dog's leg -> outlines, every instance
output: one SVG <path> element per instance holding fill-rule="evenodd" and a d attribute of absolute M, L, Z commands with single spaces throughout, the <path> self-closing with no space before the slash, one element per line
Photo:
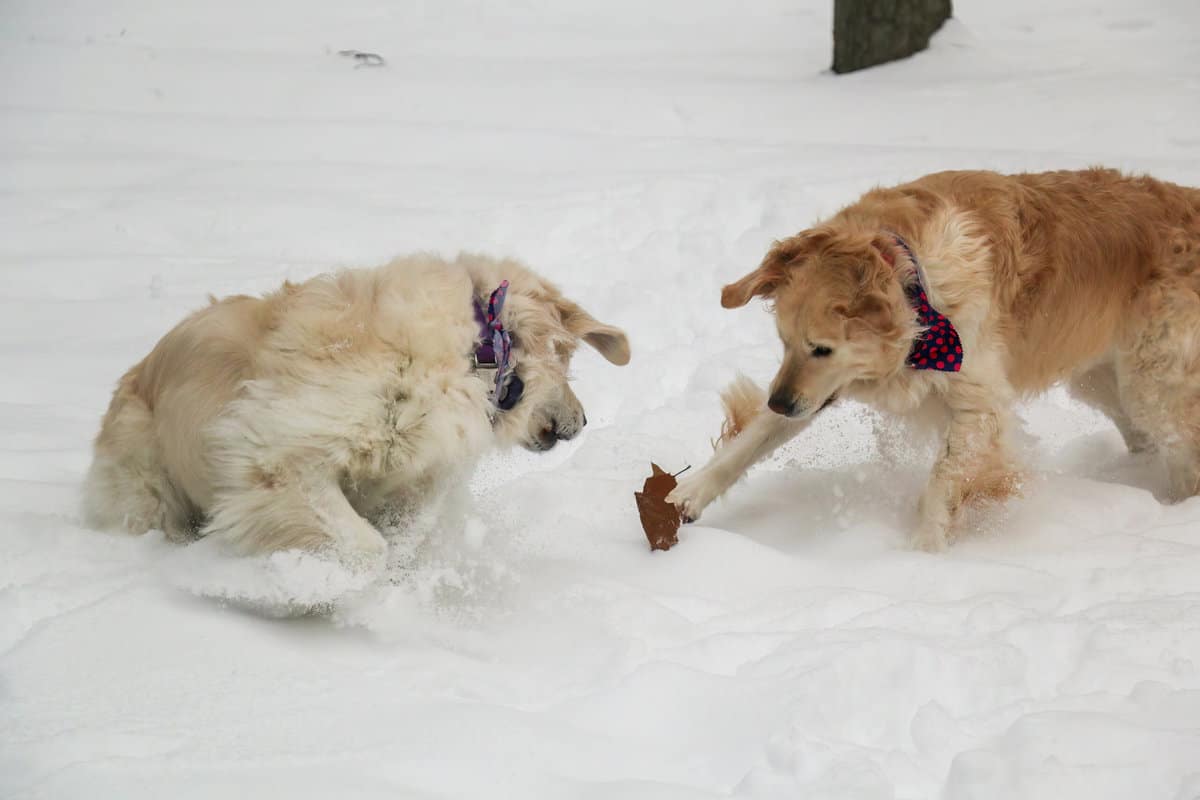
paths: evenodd
<path fill-rule="evenodd" d="M 1149 452 L 1154 446 L 1152 438 L 1134 424 L 1121 400 L 1116 369 L 1112 364 L 1103 364 L 1073 378 L 1068 386 L 1073 397 L 1106 415 L 1118 429 L 1131 453 Z"/>
<path fill-rule="evenodd" d="M 1173 361 L 1176 356 L 1164 354 L 1160 359 L 1131 358 L 1124 364 L 1120 376 L 1122 384 L 1122 400 L 1129 414 L 1141 430 L 1145 430 L 1152 445 L 1163 457 L 1168 472 L 1169 482 L 1166 499 L 1171 502 L 1179 502 L 1200 492 L 1200 386 L 1192 385 Z M 1145 349 L 1136 356 L 1146 356 Z"/>
<path fill-rule="evenodd" d="M 1166 462 L 1169 478 L 1169 484 L 1167 498 L 1169 502 L 1180 502 L 1200 493 L 1200 455 L 1195 446 L 1175 446 L 1168 449 L 1166 456 Z"/>
<path fill-rule="evenodd" d="M 1140 425 L 1144 425 L 1152 437 L 1155 449 L 1161 454 L 1168 472 L 1168 485 L 1165 498 L 1168 502 L 1179 502 L 1200 493 L 1200 392 L 1191 387 L 1155 385 L 1152 381 L 1150 385 L 1128 391 L 1130 409 Z"/>
<path fill-rule="evenodd" d="M 1200 358 L 1200 301 L 1189 281 L 1164 280 L 1143 289 L 1129 314 L 1134 324 L 1115 362 L 1122 406 L 1138 429 L 1145 431 L 1163 457 L 1169 474 L 1168 501 L 1181 501 L 1200 492 L 1200 379 L 1195 374 L 1195 365 Z"/>
<path fill-rule="evenodd" d="M 709 504 L 732 486 L 749 468 L 795 436 L 808 425 L 812 417 L 796 420 L 773 413 L 764 408 L 735 438 L 720 445 L 712 458 L 702 469 L 682 481 L 666 499 L 679 508 L 686 520 L 695 521 Z"/>
<path fill-rule="evenodd" d="M 83 494 L 83 513 L 87 524 L 103 529 L 120 529 L 139 535 L 153 529 L 161 529 L 171 541 L 187 541 L 193 534 L 191 523 L 192 509 L 180 490 L 172 483 L 160 458 L 152 415 L 146 403 L 130 388 L 132 371 L 122 381 L 113 398 L 95 443 L 93 460 L 85 482 Z"/>
<path fill-rule="evenodd" d="M 236 488 L 226 486 L 215 498 L 211 516 L 202 534 L 218 536 L 244 554 L 260 554 L 293 549 L 332 554 L 350 563 L 368 565 L 386 553 L 386 542 L 378 531 L 355 512 L 333 476 L 289 474 L 283 471 L 260 475 L 254 484 Z"/>
<path fill-rule="evenodd" d="M 964 500 L 971 496 L 986 496 L 993 499 L 1000 499 L 1014 491 L 1018 482 L 1016 470 L 1011 467 L 1003 441 L 1004 419 L 998 411 L 955 411 L 947 435 L 944 449 L 934 467 L 933 472 L 919 503 L 920 523 L 914 539 L 915 546 L 928 551 L 940 551 L 946 547 L 950 538 L 953 521 Z"/>
<path fill-rule="evenodd" d="M 209 517 L 201 535 L 217 536 L 245 555 L 297 549 L 328 554 L 352 564 L 375 562 L 387 552 L 383 536 L 354 509 L 341 484 L 356 457 L 376 455 L 388 436 L 378 382 L 369 370 L 346 370 L 323 373 L 320 383 L 308 384 L 271 380 L 246 382 L 239 397 L 203 431 L 214 496 L 205 511 Z"/>

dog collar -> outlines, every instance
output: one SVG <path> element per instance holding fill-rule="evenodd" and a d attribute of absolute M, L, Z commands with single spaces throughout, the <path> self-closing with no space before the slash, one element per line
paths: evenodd
<path fill-rule="evenodd" d="M 491 293 L 485 310 L 478 300 L 474 300 L 474 315 L 481 331 L 473 357 L 473 367 L 476 372 L 493 372 L 494 376 L 489 397 L 495 407 L 501 410 L 509 410 L 515 406 L 523 392 L 523 381 L 512 371 L 511 360 L 512 342 L 510 333 L 505 329 L 500 317 L 509 285 L 508 280 L 503 280 L 498 288 Z"/>
<path fill-rule="evenodd" d="M 905 364 L 914 369 L 959 372 L 963 362 L 963 350 L 960 336 L 948 317 L 934 308 L 930 302 L 924 272 L 913 250 L 900 235 L 888 231 L 897 246 L 901 248 L 911 261 L 916 279 L 906 284 L 904 290 L 910 304 L 918 316 L 921 331 L 914 340 Z M 884 259 L 895 265 L 894 256 L 884 252 Z"/>

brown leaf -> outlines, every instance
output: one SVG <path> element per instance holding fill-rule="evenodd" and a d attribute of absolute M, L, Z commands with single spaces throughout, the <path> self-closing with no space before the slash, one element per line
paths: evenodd
<path fill-rule="evenodd" d="M 643 491 L 634 493 L 643 528 L 652 550 L 667 550 L 678 542 L 677 533 L 682 521 L 681 512 L 664 498 L 676 487 L 677 482 L 674 476 L 664 471 L 656 464 L 652 464 L 652 475 L 645 480 Z"/>

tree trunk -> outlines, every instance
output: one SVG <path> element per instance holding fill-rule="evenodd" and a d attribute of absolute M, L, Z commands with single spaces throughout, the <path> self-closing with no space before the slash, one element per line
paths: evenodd
<path fill-rule="evenodd" d="M 952 14 L 951 0 L 834 0 L 834 49 L 833 72 L 845 73 L 906 57 L 927 48 L 930 38 Z"/>

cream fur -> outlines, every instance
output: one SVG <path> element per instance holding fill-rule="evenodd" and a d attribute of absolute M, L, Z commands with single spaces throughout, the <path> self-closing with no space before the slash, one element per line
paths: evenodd
<path fill-rule="evenodd" d="M 771 388 L 773 414 L 741 386 L 727 395 L 728 419 L 741 434 L 722 445 L 707 466 L 682 481 L 670 497 L 693 520 L 752 465 L 804 428 L 834 397 L 852 397 L 893 413 L 909 415 L 936 404 L 948 419 L 944 447 L 921 499 L 917 545 L 941 550 L 953 535 L 953 523 L 964 503 L 979 498 L 1002 499 L 1017 490 L 1020 476 L 1005 443 L 1015 399 L 1066 380 L 1078 396 L 1110 416 L 1132 450 L 1158 449 L 1171 473 L 1170 497 L 1180 499 L 1200 492 L 1200 190 L 1101 169 L 1007 176 L 986 172 L 940 172 L 899 187 L 874 190 L 821 225 L 776 244 L 758 269 L 724 289 L 723 304 L 735 308 L 757 295 L 772 299 L 786 356 Z M 927 275 L 932 303 L 950 317 L 963 340 L 964 368 L 958 374 L 912 370 L 903 363 L 916 331 L 916 318 L 902 292 L 912 264 L 884 231 L 897 231 L 912 246 Z M 831 346 L 834 355 L 817 358 L 812 347 Z"/>
<path fill-rule="evenodd" d="M 614 364 L 628 363 L 629 345 L 622 331 L 597 321 L 520 263 L 466 254 L 452 262 L 420 254 L 374 269 L 347 270 L 283 288 L 262 298 L 240 296 L 217 300 L 185 319 L 121 379 L 101 427 L 85 489 L 85 516 L 94 526 L 140 533 L 159 528 L 178 541 L 197 535 L 218 536 L 245 554 L 296 548 L 332 552 L 346 559 L 375 559 L 386 550 L 385 542 L 369 520 L 389 506 L 419 504 L 427 493 L 466 471 L 489 446 L 519 444 L 538 451 L 577 434 L 587 420 L 567 381 L 568 363 L 580 339 L 592 345 Z M 504 278 L 511 284 L 502 319 L 514 337 L 514 367 L 526 385 L 523 397 L 511 411 L 496 412 L 488 398 L 489 384 L 470 367 L 478 331 L 471 298 L 485 299 Z"/>

